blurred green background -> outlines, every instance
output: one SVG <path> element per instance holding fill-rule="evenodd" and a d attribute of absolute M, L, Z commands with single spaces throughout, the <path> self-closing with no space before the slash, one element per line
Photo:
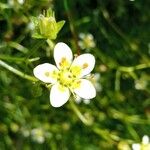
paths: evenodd
<path fill-rule="evenodd" d="M 132 143 L 140 143 L 143 135 L 150 135 L 150 45 L 150 14 L 149 12 L 150 0 L 98 0 L 50 0 L 1 0 L 0 3 L 0 150 L 28 150 L 32 149 L 39 150 L 100 150 L 130 150 Z M 32 16 L 38 17 L 47 8 L 53 8 L 57 21 L 63 20 L 67 21 L 58 35 L 58 37 L 54 42 L 56 43 L 61 41 L 67 43 L 72 49 L 74 53 L 77 53 L 77 49 L 82 53 L 90 52 L 96 57 L 96 66 L 93 73 L 99 74 L 100 78 L 95 81 L 97 85 L 97 96 L 88 103 L 83 100 L 79 103 L 75 102 L 71 106 L 69 102 L 60 108 L 53 108 L 49 103 L 49 90 L 39 82 L 37 83 L 18 76 L 12 72 L 12 68 L 16 69 L 33 77 L 33 68 L 41 63 L 47 62 L 54 63 L 52 50 L 45 40 L 32 39 L 33 25 L 31 21 Z M 7 63 L 9 66 L 5 67 Z"/>

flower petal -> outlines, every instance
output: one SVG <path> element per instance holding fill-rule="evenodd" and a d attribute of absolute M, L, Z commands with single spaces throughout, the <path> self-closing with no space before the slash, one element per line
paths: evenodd
<path fill-rule="evenodd" d="M 57 70 L 56 66 L 53 65 L 48 63 L 43 63 L 45 64 L 41 64 L 35 67 L 33 71 L 34 74 L 36 78 L 37 78 L 42 81 L 46 83 L 55 83 L 57 80 L 57 76 L 53 74 L 56 73 L 57 75 L 58 69 Z"/>
<path fill-rule="evenodd" d="M 59 107 L 63 105 L 68 101 L 70 96 L 70 92 L 68 88 L 64 87 L 60 86 L 62 85 L 56 84 L 52 86 L 50 94 L 50 102 L 53 107 Z"/>
<path fill-rule="evenodd" d="M 96 95 L 96 91 L 92 83 L 89 81 L 85 79 L 80 79 L 80 86 L 79 87 L 74 89 L 74 92 L 79 96 L 84 99 L 91 99 L 95 97 Z"/>
<path fill-rule="evenodd" d="M 135 150 L 141 150 L 141 145 L 139 143 L 135 143 L 133 144 L 132 145 L 132 149 Z"/>
<path fill-rule="evenodd" d="M 83 54 L 75 58 L 73 62 L 71 67 L 76 66 L 80 66 L 81 70 L 81 72 L 80 77 L 84 77 L 82 76 L 89 74 L 93 69 L 95 65 L 95 57 L 92 55 L 88 53 L 87 54 Z"/>
<path fill-rule="evenodd" d="M 54 57 L 57 67 L 60 68 L 63 66 L 64 67 L 69 67 L 72 61 L 73 56 L 72 53 L 71 48 L 70 50 L 69 46 L 62 42 L 61 42 L 57 44 L 56 45 L 54 49 Z"/>

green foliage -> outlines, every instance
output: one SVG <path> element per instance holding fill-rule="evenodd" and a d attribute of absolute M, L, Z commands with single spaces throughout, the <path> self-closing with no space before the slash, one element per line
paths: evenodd
<path fill-rule="evenodd" d="M 131 150 L 131 144 L 136 143 L 141 141 L 143 135 L 150 135 L 150 58 L 150 49 L 149 36 L 150 32 L 149 13 L 149 1 L 111 0 L 76 0 L 72 1 L 66 0 L 44 0 L 38 1 L 32 0 L 28 1 L 14 0 L 2 0 L 0 3 L 0 150 L 21 150 L 36 149 L 43 150 L 47 149 L 58 150 L 65 150 L 69 149 L 76 150 L 96 150 L 100 149 L 105 150 L 123 150 L 124 146 Z M 96 66 L 93 73 L 100 73 L 101 77 L 97 82 L 102 86 L 101 91 L 97 91 L 97 96 L 87 105 L 82 101 L 79 105 L 72 99 L 66 104 L 60 108 L 53 108 L 49 103 L 49 87 L 36 80 L 33 76 L 33 68 L 37 65 L 46 62 L 54 63 L 53 56 L 53 48 L 54 44 L 51 40 L 55 39 L 56 43 L 60 41 L 67 43 L 75 53 L 85 53 L 87 49 L 82 49 L 78 44 L 80 33 L 91 33 L 95 39 L 96 46 L 87 50 L 96 57 Z M 55 29 L 52 31 L 52 27 L 47 24 L 49 30 L 45 31 L 45 28 L 39 26 L 39 19 L 37 16 L 49 8 L 54 8 L 57 20 L 65 20 L 66 24 L 64 26 L 64 21 L 54 22 Z M 51 10 L 42 17 L 55 17 Z M 31 18 L 34 23 L 36 32 L 34 32 Z M 44 29 L 41 34 L 41 28 Z M 34 37 L 38 39 L 32 38 L 32 33 Z"/>

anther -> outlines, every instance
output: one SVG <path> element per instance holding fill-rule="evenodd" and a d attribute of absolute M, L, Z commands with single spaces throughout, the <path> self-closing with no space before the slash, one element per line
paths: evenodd
<path fill-rule="evenodd" d="M 88 67 L 88 63 L 85 63 L 82 65 L 83 69 L 84 69 Z"/>

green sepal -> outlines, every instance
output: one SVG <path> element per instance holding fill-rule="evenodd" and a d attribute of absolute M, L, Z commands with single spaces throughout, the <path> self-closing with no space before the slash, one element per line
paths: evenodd
<path fill-rule="evenodd" d="M 31 19 L 31 21 L 35 24 L 33 25 L 38 26 L 38 21 L 37 17 L 32 16 Z"/>
<path fill-rule="evenodd" d="M 65 23 L 65 21 L 63 20 L 58 22 L 57 23 L 57 33 L 61 30 Z"/>
<path fill-rule="evenodd" d="M 36 32 L 32 34 L 33 39 L 34 38 L 41 39 L 46 38 L 44 37 L 40 34 L 39 34 Z"/>

